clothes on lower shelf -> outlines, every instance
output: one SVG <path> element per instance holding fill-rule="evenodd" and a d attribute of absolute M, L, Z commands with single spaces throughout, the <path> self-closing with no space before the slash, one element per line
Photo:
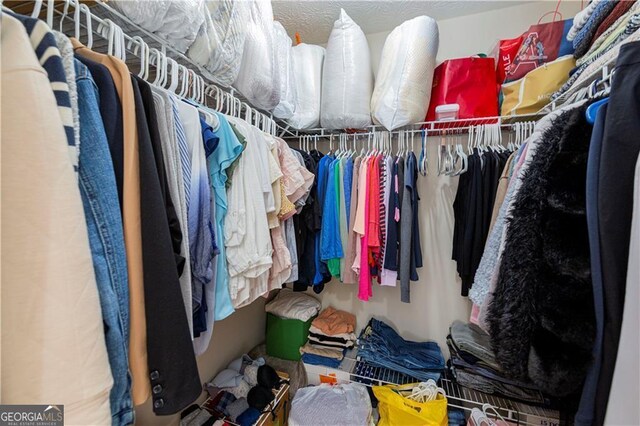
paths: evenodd
<path fill-rule="evenodd" d="M 495 356 L 491 347 L 489 335 L 473 324 L 467 324 L 456 320 L 450 327 L 450 333 L 447 339 L 450 355 L 449 366 L 458 383 L 463 386 L 483 392 L 493 394 L 499 394 L 506 397 L 530 403 L 543 404 L 547 401 L 541 391 L 537 386 L 530 382 L 512 379 L 505 375 L 496 361 Z"/>
<path fill-rule="evenodd" d="M 422 381 L 432 379 L 437 381 L 445 367 L 444 357 L 437 343 L 432 341 L 424 342 L 416 342 L 405 340 L 387 324 L 372 317 L 368 325 L 364 328 L 358 341 L 358 357 L 369 364 L 397 371 Z"/>
<path fill-rule="evenodd" d="M 354 332 L 356 324 L 354 315 L 344 311 L 337 310 L 332 307 L 327 307 L 312 321 L 309 332 L 308 340 L 306 344 L 300 348 L 303 362 L 314 365 L 322 365 L 332 367 L 338 367 L 348 349 L 353 347 L 356 339 Z"/>

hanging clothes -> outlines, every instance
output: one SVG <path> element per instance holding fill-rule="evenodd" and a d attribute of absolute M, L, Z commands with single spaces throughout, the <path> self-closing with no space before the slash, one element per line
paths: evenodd
<path fill-rule="evenodd" d="M 595 327 L 585 211 L 586 152 L 588 152 L 592 129 L 586 122 L 584 105 L 566 111 L 557 118 L 543 136 L 544 143 L 538 147 L 513 203 L 509 230 L 506 235 L 498 281 L 487 316 L 492 343 L 498 362 L 512 377 L 530 380 L 551 395 L 562 396 L 575 392 L 582 383 L 590 360 Z"/>
<path fill-rule="evenodd" d="M 58 105 L 46 71 L 40 64 L 26 29 L 19 20 L 7 13 L 2 13 L 1 43 L 2 51 L 1 71 L 2 95 L 2 190 L 3 212 L 2 241 L 11 250 L 3 250 L 1 255 L 3 268 L 3 305 L 2 318 L 3 362 L 12 368 L 2 368 L 3 404 L 37 404 L 43 401 L 57 401 L 65 404 L 66 422 L 77 424 L 110 424 L 112 419 L 108 396 L 113 384 L 105 342 L 103 322 L 84 213 L 64 125 L 58 111 Z M 47 28 L 41 35 L 49 33 Z"/>
<path fill-rule="evenodd" d="M 122 108 L 123 138 L 123 199 L 122 206 L 123 224 L 128 271 L 130 304 L 129 309 L 130 332 L 129 359 L 132 378 L 132 394 L 134 405 L 143 404 L 150 396 L 149 374 L 147 362 L 147 336 L 144 302 L 144 285 L 142 261 L 141 223 L 140 202 L 140 181 L 138 137 L 136 126 L 136 116 L 133 89 L 126 64 L 115 57 L 101 54 L 89 49 L 73 38 L 71 40 L 77 55 L 85 57 L 107 67 L 114 82 Z"/>
<path fill-rule="evenodd" d="M 625 295 L 633 205 L 633 180 L 635 164 L 640 151 L 640 141 L 635 137 L 629 137 L 639 131 L 640 103 L 638 99 L 640 92 L 640 71 L 638 67 L 638 52 L 640 52 L 640 42 L 632 42 L 621 47 L 619 56 L 616 62 L 616 77 L 613 81 L 604 132 L 598 183 L 598 222 L 599 220 L 603 287 L 606 291 L 603 302 L 604 308 L 604 325 L 602 363 L 596 396 L 596 423 L 604 422 L 605 412 L 618 350 Z"/>
<path fill-rule="evenodd" d="M 154 146 L 159 147 L 159 141 L 153 142 L 149 130 L 150 125 L 157 128 L 157 123 L 149 123 L 146 119 L 146 108 L 139 86 L 148 84 L 131 77 L 135 106 L 139 146 L 140 176 L 140 184 L 144 191 L 140 191 L 142 248 L 144 284 L 145 313 L 147 325 L 147 354 L 152 388 L 161 383 L 161 388 L 157 388 L 152 394 L 154 412 L 158 414 L 172 414 L 182 409 L 196 398 L 201 392 L 199 375 L 189 329 L 188 318 L 191 313 L 185 312 L 181 294 L 176 264 L 171 244 L 171 239 L 159 177 L 156 165 L 158 161 L 153 150 Z M 152 108 L 152 99 L 149 89 L 147 101 Z"/>
<path fill-rule="evenodd" d="M 98 95 L 96 87 L 88 68 L 76 59 L 75 66 L 75 74 L 77 81 L 81 149 L 79 160 L 79 183 L 87 226 L 96 282 L 99 291 L 109 362 L 114 383 L 110 393 L 110 402 L 113 421 L 117 424 L 128 424 L 133 421 L 129 367 L 127 352 L 129 332 L 128 325 L 129 297 L 124 239 L 116 185 L 103 123 L 98 108 Z"/>
<path fill-rule="evenodd" d="M 216 267 L 215 280 L 215 309 L 215 321 L 222 320 L 234 312 L 229 290 L 229 276 L 226 258 L 226 241 L 223 237 L 225 220 L 229 209 L 227 193 L 227 184 L 230 174 L 228 174 L 233 164 L 238 164 L 243 150 L 243 145 L 237 137 L 233 127 L 223 114 L 217 113 L 218 127 L 214 131 L 219 140 L 218 146 L 207 158 L 208 170 L 216 207 L 214 226 L 216 235 L 220 236 L 219 253 L 215 260 Z"/>

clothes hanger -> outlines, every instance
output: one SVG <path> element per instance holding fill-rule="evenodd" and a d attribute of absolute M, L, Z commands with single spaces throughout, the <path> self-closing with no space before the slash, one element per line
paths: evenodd
<path fill-rule="evenodd" d="M 438 172 L 438 176 L 442 175 L 444 171 L 444 165 L 445 159 L 444 157 L 446 150 L 445 142 L 446 138 L 445 133 L 446 135 L 446 130 L 443 130 L 443 132 L 440 136 L 440 142 L 438 152 L 438 161 L 437 166 Z"/>
<path fill-rule="evenodd" d="M 130 40 L 128 44 L 128 49 L 133 52 L 134 56 L 138 56 L 138 50 L 140 50 L 140 70 L 137 75 L 144 80 L 146 80 L 148 76 L 149 66 L 148 62 L 149 60 L 149 47 L 140 36 L 133 36 Z"/>
<path fill-rule="evenodd" d="M 426 129 L 421 129 L 421 150 L 418 162 L 418 169 L 419 173 L 423 176 L 427 176 L 428 161 L 426 155 L 426 147 L 427 133 Z"/>
<path fill-rule="evenodd" d="M 605 98 L 597 101 L 588 106 L 586 112 L 585 111 L 587 122 L 594 125 L 596 118 L 597 114 L 601 107 L 609 103 L 609 97 Z"/>
<path fill-rule="evenodd" d="M 93 43 L 93 38 L 92 17 L 91 12 L 88 6 L 84 3 L 80 5 L 80 12 L 84 11 L 86 19 L 87 39 L 86 47 L 91 50 Z M 79 18 L 76 27 L 78 37 L 76 37 L 79 41 L 80 32 L 79 23 Z"/>
<path fill-rule="evenodd" d="M 35 18 L 36 19 L 39 17 L 43 1 L 44 0 L 35 0 L 34 5 L 34 7 L 32 11 L 31 18 Z"/>
<path fill-rule="evenodd" d="M 67 16 L 70 3 L 70 0 L 64 0 L 64 6 L 62 15 L 59 22 L 59 32 L 63 32 L 63 24 L 66 17 Z"/>
<path fill-rule="evenodd" d="M 55 7 L 54 0 L 48 0 L 47 3 L 47 23 L 48 27 L 52 29 L 53 27 L 53 19 L 54 9 Z"/>

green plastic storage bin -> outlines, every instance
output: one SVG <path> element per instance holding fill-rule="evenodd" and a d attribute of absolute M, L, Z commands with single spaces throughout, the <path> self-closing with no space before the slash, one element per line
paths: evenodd
<path fill-rule="evenodd" d="M 297 361 L 301 359 L 299 348 L 307 342 L 309 329 L 314 318 L 312 318 L 305 322 L 299 320 L 282 318 L 267 312 L 266 337 L 266 351 L 268 355 L 283 359 Z"/>

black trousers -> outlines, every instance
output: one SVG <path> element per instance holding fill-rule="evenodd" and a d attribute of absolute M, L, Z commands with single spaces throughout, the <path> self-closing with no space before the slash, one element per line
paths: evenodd
<path fill-rule="evenodd" d="M 640 149 L 640 42 L 636 41 L 622 46 L 617 61 L 606 119 L 600 164 L 598 204 L 598 217 L 600 229 L 603 294 L 604 298 L 604 326 L 601 369 L 596 394 L 595 425 L 603 425 L 604 421 L 618 349 L 623 312 L 628 261 L 633 204 L 633 191 L 635 167 Z"/>

